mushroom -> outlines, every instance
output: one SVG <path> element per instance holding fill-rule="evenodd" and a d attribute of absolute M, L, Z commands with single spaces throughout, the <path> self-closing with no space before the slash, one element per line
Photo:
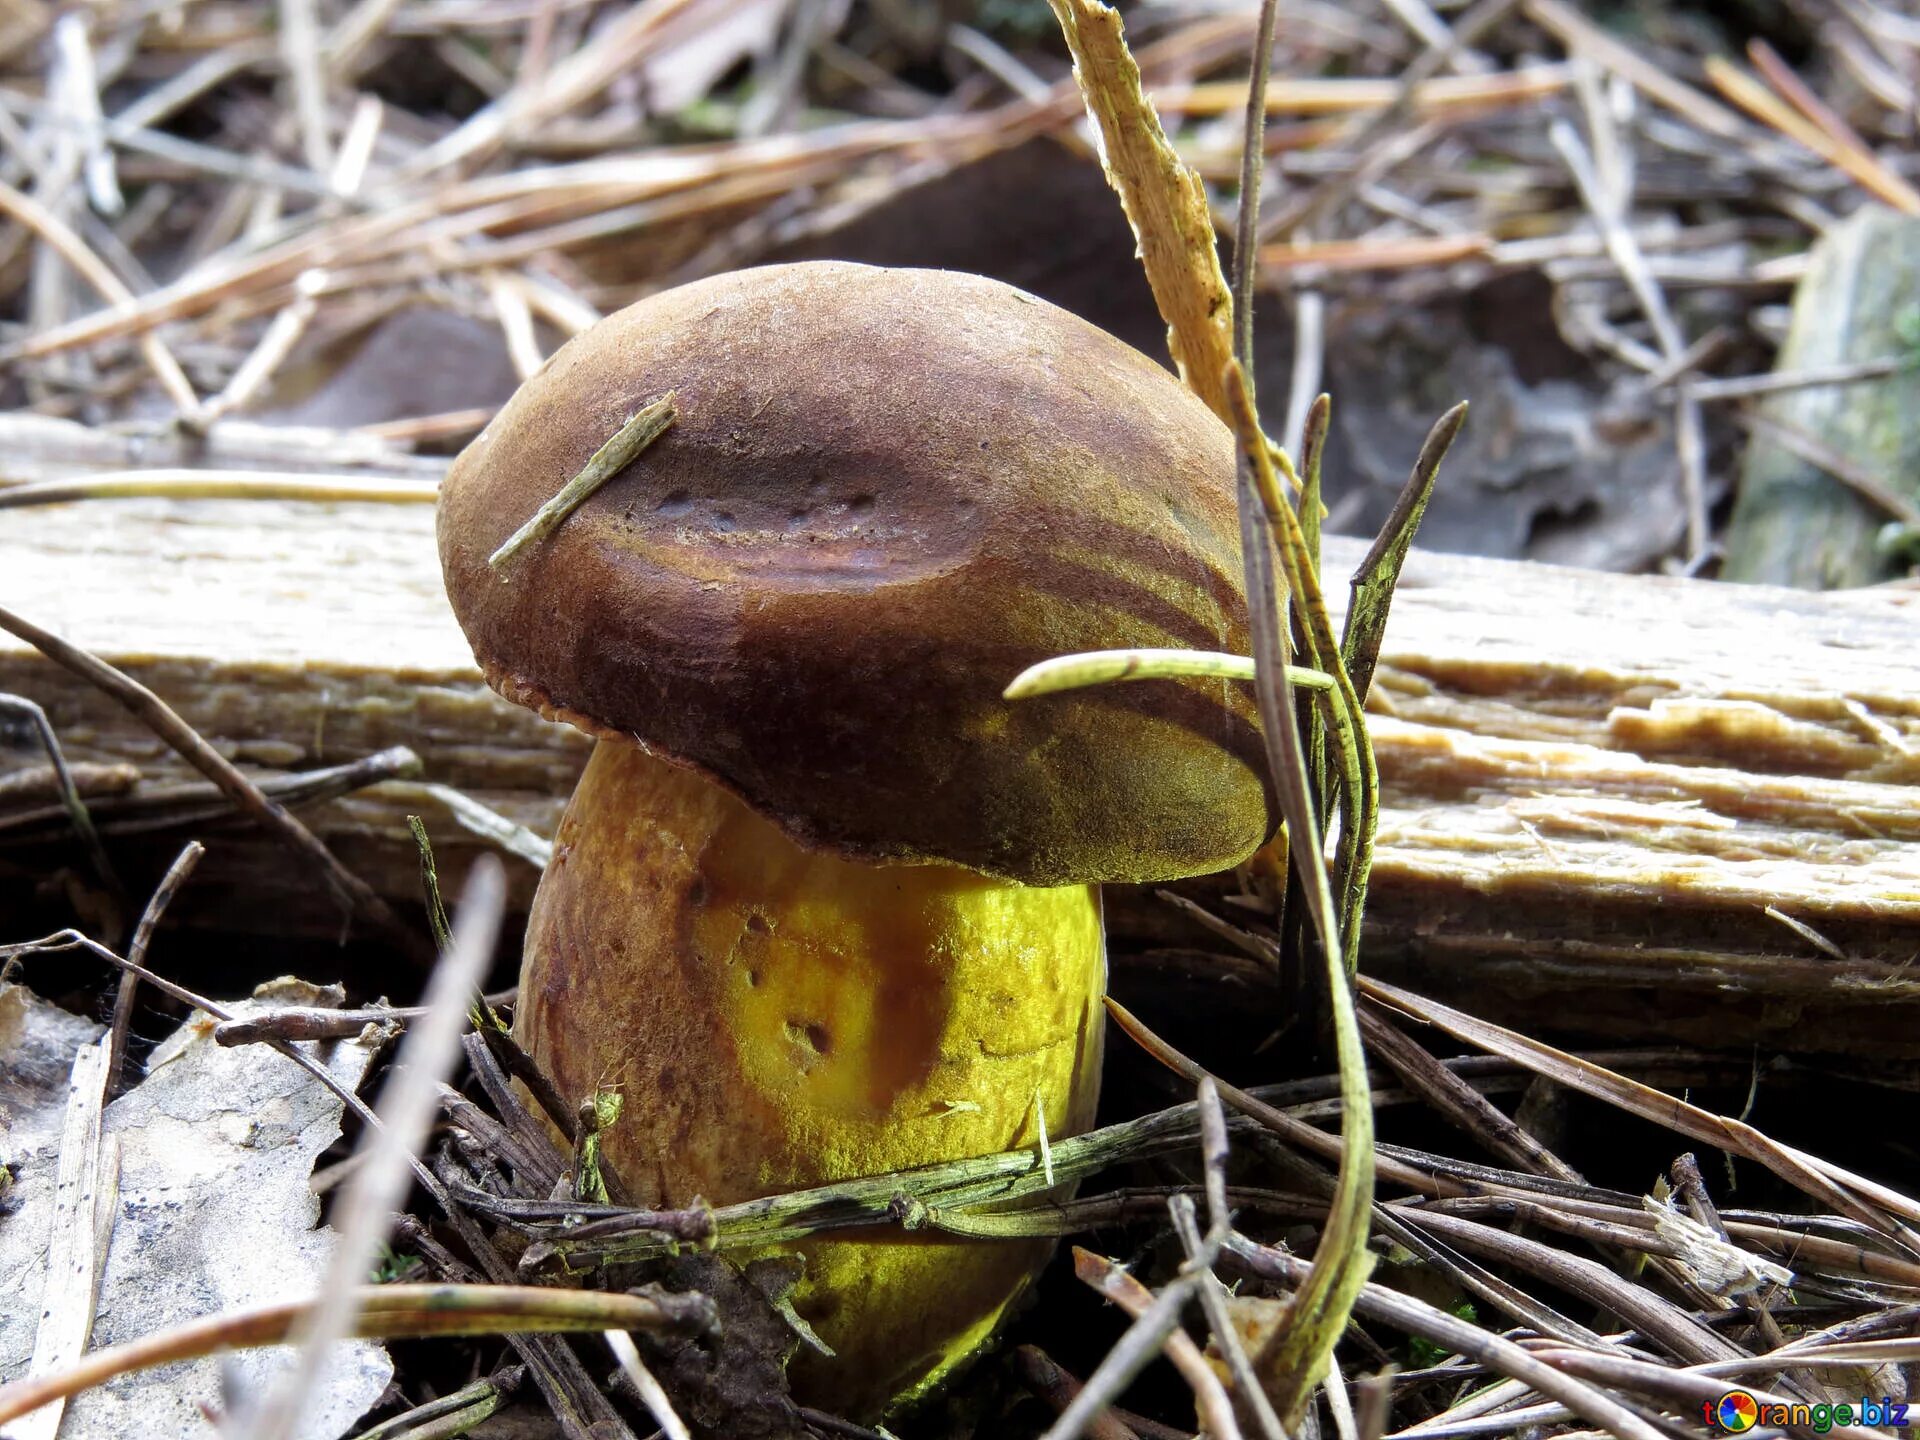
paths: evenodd
<path fill-rule="evenodd" d="M 1219 678 L 1081 690 L 1011 704 L 1001 691 L 1027 665 L 1060 652 L 1130 645 L 1246 650 L 1230 433 L 1169 372 L 1063 310 L 984 277 L 820 262 L 739 271 L 654 295 L 577 336 L 525 385 L 454 464 L 440 497 L 439 542 L 449 597 L 490 683 L 503 695 L 597 736 L 529 916 L 515 1033 L 570 1100 L 617 1084 L 625 1106 L 602 1151 L 626 1197 L 643 1205 L 724 1204 L 862 1175 L 1033 1145 L 1091 1124 L 1099 1076 L 1104 962 L 1097 881 L 1165 881 L 1237 864 L 1273 827 L 1251 698 Z M 796 1392 L 864 1417 L 925 1391 L 983 1342 L 1047 1256 L 1050 1245 L 886 1230 L 808 1240 L 794 1304 L 835 1357 L 802 1351 L 792 1368 Z M 672 392 L 678 419 L 630 465 L 499 571 L 487 561 L 636 411 Z"/>

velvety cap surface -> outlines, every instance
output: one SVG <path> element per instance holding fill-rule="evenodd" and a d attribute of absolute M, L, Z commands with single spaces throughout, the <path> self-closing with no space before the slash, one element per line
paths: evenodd
<path fill-rule="evenodd" d="M 605 736 L 624 735 L 722 782 L 801 841 L 871 860 L 944 860 L 1032 883 L 1167 879 L 1236 864 L 1270 833 L 1259 738 L 1249 687 L 1226 681 L 1134 682 L 1008 703 L 1000 692 L 1030 662 L 1073 651 L 1135 645 L 1247 651 L 1229 433 L 1167 370 L 1074 316 L 996 281 L 954 273 L 813 262 L 737 272 L 651 296 L 568 343 L 457 459 L 441 495 L 439 542 L 449 596 L 490 682 L 504 695 Z M 486 558 L 569 480 L 631 414 L 673 390 L 677 423 L 546 538 L 492 571 Z"/>

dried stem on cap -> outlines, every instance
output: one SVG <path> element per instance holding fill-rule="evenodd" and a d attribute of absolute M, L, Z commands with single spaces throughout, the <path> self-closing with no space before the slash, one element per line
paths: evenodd
<path fill-rule="evenodd" d="M 591 456 L 586 465 L 487 558 L 489 566 L 499 570 L 524 547 L 544 539 L 605 482 L 624 469 L 674 422 L 674 394 L 670 390 L 664 397 L 636 412 Z"/>

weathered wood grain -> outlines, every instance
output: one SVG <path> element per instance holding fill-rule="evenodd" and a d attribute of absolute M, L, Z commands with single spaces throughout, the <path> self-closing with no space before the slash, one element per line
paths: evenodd
<path fill-rule="evenodd" d="M 1920 592 L 1893 588 L 1823 595 L 1418 554 L 1407 565 L 1372 702 L 1386 803 L 1366 955 L 1382 973 L 1497 1014 L 1562 1020 L 1570 1030 L 1916 1058 L 1920 1044 Z M 443 599 L 426 506 L 131 500 L 86 502 L 0 512 L 0 602 L 102 654 L 156 690 L 231 757 L 266 774 L 307 769 L 404 743 L 421 755 L 426 779 L 451 785 L 547 834 L 588 749 L 583 737 L 499 701 L 484 688 Z M 0 687 L 43 703 L 74 761 L 138 769 L 133 792 L 182 778 L 181 766 L 123 712 L 11 640 L 0 636 Z M 419 790 L 387 785 L 309 810 L 308 819 L 352 866 L 390 896 L 413 898 L 419 880 L 403 817 L 424 807 Z M 263 923 L 337 925 L 312 878 L 284 873 L 273 847 L 217 836 L 205 873 L 228 906 L 249 899 Z M 1133 942 L 1193 943 L 1192 923 L 1147 896 L 1115 896 L 1115 922 Z M 1 793 L 0 861 L 43 870 L 60 846 L 20 844 Z M 479 843 L 428 807 L 443 866 L 455 879 Z M 9 737 L 0 765 L 28 771 L 44 761 L 21 737 Z M 1359 557 L 1355 543 L 1329 541 L 1327 571 L 1336 582 Z M 1767 913 L 1768 907 L 1819 932 L 1831 952 Z M 516 864 L 523 900 L 534 877 Z"/>

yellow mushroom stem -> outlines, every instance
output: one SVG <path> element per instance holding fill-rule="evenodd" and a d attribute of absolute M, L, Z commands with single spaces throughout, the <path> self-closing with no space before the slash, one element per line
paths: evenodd
<path fill-rule="evenodd" d="M 618 741 L 599 742 L 564 817 L 530 917 L 515 1031 L 570 1101 L 617 1084 L 626 1101 L 603 1154 L 629 1199 L 642 1205 L 725 1204 L 846 1178 L 1037 1144 L 1042 1111 L 1049 1136 L 1074 1134 L 1091 1124 L 1099 1079 L 1104 961 L 1097 897 L 1091 887 L 1029 888 L 943 865 L 864 865 L 803 848 L 719 786 Z M 1050 1252 L 1048 1242 L 967 1240 L 888 1230 L 792 1247 L 808 1262 L 794 1304 L 837 1358 L 803 1350 L 792 1369 L 798 1395 L 867 1417 L 931 1388 L 985 1340 Z"/>

